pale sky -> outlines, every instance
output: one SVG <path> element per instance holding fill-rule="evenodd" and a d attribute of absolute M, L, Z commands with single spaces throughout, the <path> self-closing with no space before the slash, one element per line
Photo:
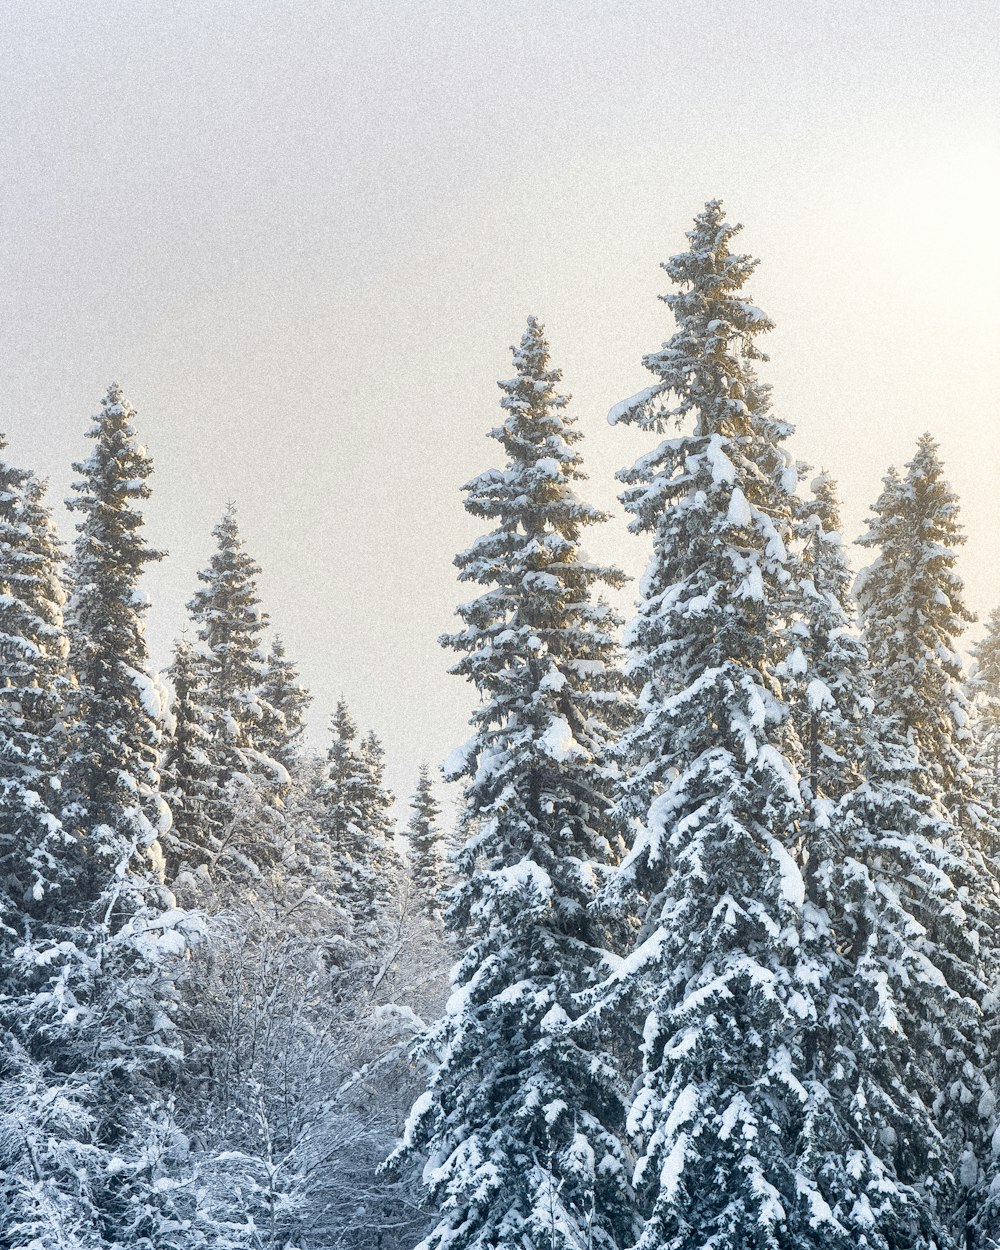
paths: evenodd
<path fill-rule="evenodd" d="M 470 589 L 456 585 L 451 557 L 479 531 L 463 511 L 460 484 L 498 459 L 485 433 L 497 420 L 498 388 L 529 312 L 542 319 L 584 435 L 590 497 L 617 515 L 587 546 L 638 574 L 648 547 L 625 532 L 613 475 L 649 443 L 634 431 L 606 426 L 607 408 L 650 382 L 640 360 L 672 333 L 659 263 L 684 246 L 683 233 L 706 199 L 718 196 L 745 227 L 741 245 L 763 260 L 750 294 L 779 324 L 768 345 L 776 412 L 799 426 L 792 451 L 841 480 L 849 538 L 858 535 L 887 465 L 905 461 L 925 428 L 938 438 L 970 538 L 960 560 L 971 606 L 982 615 L 1000 601 L 1000 353 L 1000 159 L 1000 8 L 994 0 L 671 0 L 451 3 L 260 0 L 7 0 L 0 17 L 1 391 L 11 459 L 48 475 L 58 505 L 108 381 L 120 380 L 157 466 L 146 533 L 171 556 L 149 574 L 153 658 L 165 664 L 227 498 L 237 500 L 248 548 L 261 564 L 264 603 L 315 697 L 313 739 L 319 744 L 338 694 L 387 742 L 392 786 L 406 799 L 422 759 L 436 763 L 464 738 L 472 696 L 435 642 Z"/>

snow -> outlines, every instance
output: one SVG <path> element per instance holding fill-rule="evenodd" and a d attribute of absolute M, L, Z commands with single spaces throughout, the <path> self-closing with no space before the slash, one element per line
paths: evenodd
<path fill-rule="evenodd" d="M 551 892 L 552 882 L 545 870 L 530 860 L 523 860 L 515 864 L 495 871 L 490 875 L 502 892 L 508 893 L 531 888 L 541 897 L 545 897 Z"/>
<path fill-rule="evenodd" d="M 720 435 L 716 434 L 710 437 L 703 454 L 711 469 L 713 484 L 718 485 L 723 484 L 734 485 L 736 478 L 736 470 L 735 466 L 723 449 L 724 440 Z"/>
<path fill-rule="evenodd" d="M 832 693 L 826 683 L 815 677 L 808 684 L 806 693 L 808 706 L 811 711 L 821 711 L 827 708 L 833 708 L 836 702 Z"/>
<path fill-rule="evenodd" d="M 164 708 L 163 695 L 163 687 L 148 674 L 137 670 L 127 665 L 123 666 L 139 696 L 141 705 L 148 716 L 152 719 L 158 721 L 162 714 Z"/>
<path fill-rule="evenodd" d="M 586 755 L 586 751 L 576 742 L 569 724 L 565 717 L 555 716 L 550 719 L 548 727 L 538 740 L 539 746 L 544 753 L 557 762 L 563 762 Z"/>
<path fill-rule="evenodd" d="M 686 1134 L 680 1134 L 674 1141 L 661 1166 L 659 1179 L 663 1199 L 669 1202 L 675 1197 L 682 1177 L 687 1151 L 688 1139 Z"/>
<path fill-rule="evenodd" d="M 452 751 L 447 757 L 441 767 L 442 773 L 446 781 L 456 780 L 465 774 L 469 767 L 471 761 L 475 755 L 479 740 L 474 737 Z"/>
<path fill-rule="evenodd" d="M 612 407 L 608 414 L 608 422 L 612 427 L 616 425 L 632 412 L 641 408 L 658 395 L 663 392 L 663 384 L 656 384 L 645 389 L 620 402 Z"/>
<path fill-rule="evenodd" d="M 741 489 L 737 487 L 732 492 L 728 507 L 727 518 L 730 524 L 740 527 L 749 526 L 752 520 L 752 511 Z"/>
<path fill-rule="evenodd" d="M 679 1128 L 692 1120 L 698 1108 L 698 1090 L 696 1085 L 690 1083 L 681 1090 L 669 1112 L 662 1130 L 667 1138 L 675 1136 Z"/>
<path fill-rule="evenodd" d="M 559 669 L 553 665 L 539 683 L 539 689 L 548 692 L 557 692 L 563 689 L 567 683 L 567 679 Z M 579 671 L 579 664 L 576 666 Z"/>

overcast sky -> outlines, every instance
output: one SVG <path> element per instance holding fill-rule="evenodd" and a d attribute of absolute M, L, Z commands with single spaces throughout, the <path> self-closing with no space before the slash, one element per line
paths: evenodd
<path fill-rule="evenodd" d="M 659 263 L 684 245 L 683 233 L 706 198 L 718 197 L 745 227 L 741 245 L 763 259 L 751 293 L 778 324 L 768 343 L 776 412 L 798 425 L 794 452 L 840 478 L 850 538 L 858 535 L 887 465 L 905 461 L 925 428 L 938 437 L 970 538 L 961 560 L 972 608 L 983 614 L 1000 601 L 1000 295 L 999 195 L 1000 7 L 992 0 L 721 0 L 468 2 L 9 0 L 0 19 L 1 422 L 13 461 L 40 469 L 60 502 L 108 381 L 121 381 L 157 465 L 147 533 L 171 557 L 149 574 L 153 658 L 165 664 L 226 500 L 236 500 L 249 549 L 262 565 L 264 603 L 314 695 L 315 742 L 339 694 L 387 741 L 392 785 L 408 795 L 421 759 L 437 762 L 464 738 L 472 698 L 435 642 L 462 597 L 450 560 L 478 531 L 462 509 L 460 483 L 496 461 L 497 386 L 529 312 L 543 321 L 585 437 L 591 497 L 617 514 L 588 547 L 639 573 L 647 545 L 625 533 L 612 475 L 648 444 L 634 431 L 606 426 L 608 407 L 649 383 L 640 361 L 672 332 Z"/>

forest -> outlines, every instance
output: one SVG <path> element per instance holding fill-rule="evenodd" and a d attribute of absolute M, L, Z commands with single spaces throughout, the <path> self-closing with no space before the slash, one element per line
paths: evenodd
<path fill-rule="evenodd" d="M 833 477 L 799 460 L 764 373 L 769 318 L 747 289 L 759 262 L 737 248 L 738 227 L 712 199 L 666 264 L 667 340 L 641 360 L 653 382 L 612 409 L 607 420 L 648 434 L 648 449 L 618 476 L 629 527 L 649 548 L 631 621 L 613 606 L 627 579 L 586 555 L 586 531 L 613 519 L 588 501 L 581 432 L 539 320 L 529 317 L 490 423 L 496 461 L 464 486 L 464 505 L 481 532 L 453 561 L 470 594 L 441 644 L 476 698 L 468 742 L 422 769 L 404 827 L 395 817 L 381 742 L 338 703 L 323 751 L 305 736 L 311 699 L 269 618 L 233 506 L 220 519 L 168 669 L 154 672 L 145 633 L 144 569 L 164 556 L 143 535 L 153 467 L 137 413 L 116 383 L 103 397 L 69 503 L 76 535 L 64 543 L 37 474 L 0 461 L 0 1238 L 2 1250 L 990 1250 L 1000 1248 L 1000 887 L 1000 608 L 966 654 L 959 504 L 931 432 L 885 477 L 853 570 Z"/>

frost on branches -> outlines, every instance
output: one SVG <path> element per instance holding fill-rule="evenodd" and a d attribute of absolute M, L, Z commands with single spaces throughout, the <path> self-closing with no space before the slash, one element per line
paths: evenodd
<path fill-rule="evenodd" d="M 683 1250 L 696 1245 L 779 1247 L 797 1207 L 814 1196 L 788 1150 L 805 1096 L 799 1038 L 814 1012 L 811 987 L 799 973 L 799 931 L 805 884 L 793 854 L 802 805 L 798 772 L 787 748 L 789 710 L 774 672 L 787 647 L 785 626 L 795 570 L 789 547 L 794 535 L 796 469 L 782 446 L 790 429 L 770 416 L 768 392 L 754 373 L 758 338 L 772 323 L 742 292 L 758 262 L 730 250 L 738 228 L 727 223 L 720 202 L 711 201 L 688 232 L 689 248 L 663 266 L 679 290 L 664 297 L 678 324 L 672 339 L 644 360 L 658 382 L 611 412 L 611 418 L 659 434 L 680 427 L 620 475 L 633 532 L 651 534 L 654 552 L 644 579 L 638 617 L 630 628 L 631 668 L 644 685 L 631 750 L 652 800 L 611 894 L 625 905 L 635 896 L 645 904 L 640 944 L 609 984 L 608 995 L 645 1013 L 641 1084 L 628 1123 L 641 1152 L 635 1182 L 650 1215 L 638 1244 L 644 1250 Z"/>
<path fill-rule="evenodd" d="M 419 908 L 427 918 L 438 916 L 442 887 L 441 856 L 441 836 L 437 824 L 441 810 L 434 796 L 428 767 L 424 764 L 420 769 L 416 791 L 410 805 L 412 813 L 407 830 L 409 841 L 409 869 Z"/>
<path fill-rule="evenodd" d="M 188 605 L 202 648 L 197 654 L 199 686 L 188 686 L 203 709 L 207 740 L 203 746 L 212 786 L 192 803 L 197 810 L 187 841 L 192 853 L 185 866 L 206 871 L 216 887 L 230 894 L 269 869 L 279 852 L 267 829 L 269 812 L 286 792 L 290 779 L 285 766 L 266 752 L 275 743 L 275 729 L 283 722 L 284 712 L 271 706 L 263 693 L 267 681 L 289 698 L 289 708 L 298 701 L 287 688 L 294 679 L 280 647 L 271 669 L 259 643 L 269 620 L 261 608 L 257 584 L 260 568 L 245 550 L 232 504 L 213 531 L 217 546 L 206 569 L 197 575 L 203 584 Z M 293 755 L 297 745 L 293 734 L 287 746 Z"/>
<path fill-rule="evenodd" d="M 367 961 L 384 946 L 387 933 L 399 917 L 395 914 L 398 894 L 398 861 L 392 842 L 390 811 L 394 798 L 383 785 L 384 754 L 378 739 L 371 732 L 358 744 L 356 726 L 344 700 L 339 701 L 331 722 L 331 743 L 314 789 L 316 828 L 329 850 L 338 880 L 338 900 L 351 960 Z"/>
<path fill-rule="evenodd" d="M 968 684 L 973 720 L 972 728 L 974 765 L 983 787 L 982 798 L 988 813 L 1000 812 L 1000 609 L 994 609 L 987 618 L 985 635 L 972 650 L 975 663 Z M 988 849 L 995 860 L 1000 860 L 1000 832 L 994 815 L 988 838 Z"/>
<path fill-rule="evenodd" d="M 962 581 L 956 569 L 956 548 L 965 541 L 958 519 L 958 499 L 944 478 L 936 442 L 924 434 L 903 479 L 892 469 L 884 480 L 884 490 L 873 508 L 871 530 L 858 540 L 860 545 L 876 550 L 876 560 L 859 575 L 856 586 L 872 668 L 873 692 L 878 702 L 893 718 L 899 733 L 928 772 L 928 783 L 956 819 L 973 828 L 982 820 L 970 783 L 968 753 L 972 743 L 967 704 L 963 687 L 963 662 L 956 650 L 958 638 L 974 618 L 965 605 Z"/>
<path fill-rule="evenodd" d="M 68 743 L 55 780 L 62 795 L 61 834 L 55 812 L 45 821 L 47 840 L 24 865 L 40 872 L 31 889 L 21 945 L 12 952 L 14 985 L 5 977 L 3 1011 L 17 1015 L 4 1050 L 5 1075 L 0 1124 L 0 1163 L 7 1178 L 7 1207 L 0 1212 L 5 1244 L 57 1247 L 81 1245 L 175 1245 L 173 1181 L 185 1151 L 158 1083 L 178 1060 L 175 969 L 193 926 L 161 884 L 158 836 L 170 823 L 158 786 L 160 691 L 149 675 L 139 578 L 146 563 L 158 556 L 145 545 L 138 502 L 147 497 L 151 462 L 135 436 L 132 409 L 112 385 L 90 432 L 95 451 L 82 463 L 72 507 L 81 514 L 74 554 L 69 624 L 75 685 L 66 711 Z M 16 535 L 23 575 L 16 585 L 8 559 L 8 593 L 20 599 L 7 624 L 19 618 L 21 664 L 8 667 L 6 679 L 23 680 L 29 661 L 41 686 L 20 702 L 19 716 L 11 720 L 12 700 L 3 709 L 7 728 L 19 723 L 23 744 L 33 722 L 35 777 L 24 759 L 20 780 L 40 782 L 54 762 L 39 745 L 52 714 L 53 681 L 63 663 L 54 550 L 38 494 L 29 485 L 24 509 L 2 501 L 8 523 L 20 515 L 25 527 Z M 33 797 L 51 806 L 42 785 Z"/>
<path fill-rule="evenodd" d="M 580 549 L 581 532 L 604 517 L 578 497 L 572 485 L 583 476 L 573 421 L 566 410 L 541 326 L 532 318 L 514 356 L 515 376 L 501 383 L 503 422 L 491 434 L 504 449 L 505 463 L 468 483 L 466 508 L 493 527 L 456 559 L 462 580 L 482 586 L 481 595 L 458 609 L 465 627 L 442 641 L 463 655 L 453 671 L 471 680 L 483 702 L 473 715 L 474 736 L 454 760 L 453 776 L 465 778 L 464 844 L 448 919 L 467 947 L 453 974 L 453 995 L 432 1040 L 440 1061 L 429 1091 L 414 1108 L 401 1158 L 417 1150 L 430 1154 L 424 1177 L 440 1215 L 422 1246 L 436 1250 L 528 1245 L 553 1250 L 629 1246 L 636 1233 L 629 1192 L 629 1159 L 619 1137 L 625 1089 L 590 1020 L 582 1019 L 577 995 L 594 982 L 606 936 L 592 906 L 601 872 L 619 853 L 610 817 L 614 783 L 608 747 L 626 719 L 612 611 L 593 595 L 597 586 L 622 584 L 621 573 L 592 564 Z"/>
<path fill-rule="evenodd" d="M 801 600 L 785 667 L 786 685 L 798 707 L 804 807 L 798 845 L 806 882 L 800 964 L 817 1008 L 803 1038 L 803 1117 L 794 1146 L 800 1172 L 814 1185 L 796 1245 L 845 1250 L 864 1244 L 874 1249 L 946 1246 L 954 1200 L 949 1153 L 938 1127 L 937 1073 L 963 1042 L 963 1030 L 978 1027 L 976 960 L 958 890 L 947 872 L 955 865 L 941 845 L 946 826 L 931 802 L 914 788 L 920 775 L 914 755 L 869 694 L 868 660 L 863 642 L 854 632 L 849 589 L 851 578 L 840 535 L 834 484 L 824 474 L 814 484 L 815 498 L 803 508 Z M 969 1099 L 980 1099 L 977 1074 L 956 1071 Z"/>

